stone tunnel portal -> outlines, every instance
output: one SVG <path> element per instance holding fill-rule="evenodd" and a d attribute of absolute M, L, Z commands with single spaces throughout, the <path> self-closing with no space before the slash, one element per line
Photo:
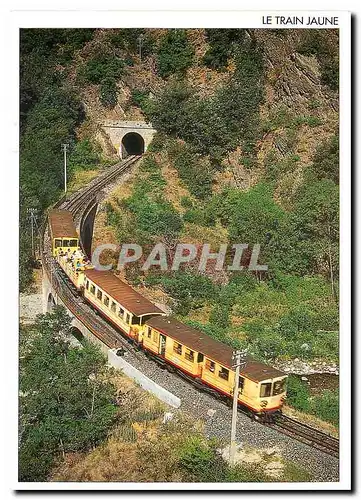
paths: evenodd
<path fill-rule="evenodd" d="M 129 132 L 123 137 L 122 142 L 122 157 L 123 159 L 130 155 L 136 155 L 143 154 L 145 150 L 145 145 L 143 137 L 139 134 L 134 132 Z"/>

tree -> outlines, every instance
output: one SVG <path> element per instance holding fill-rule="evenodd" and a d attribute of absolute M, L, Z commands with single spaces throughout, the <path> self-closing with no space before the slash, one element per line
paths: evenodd
<path fill-rule="evenodd" d="M 297 233 L 302 240 L 302 246 L 308 248 L 311 253 L 312 263 L 315 269 L 322 273 L 326 267 L 329 279 L 331 283 L 333 295 L 336 296 L 336 289 L 335 284 L 338 274 L 338 256 L 339 226 L 339 188 L 332 180 L 326 179 L 319 180 L 303 187 L 299 195 L 299 199 L 295 211 L 294 226 Z"/>
<path fill-rule="evenodd" d="M 158 70 L 161 77 L 167 77 L 174 73 L 184 73 L 188 67 L 193 63 L 194 51 L 192 44 L 188 40 L 186 31 L 181 29 L 169 29 L 163 38 L 158 49 L 157 56 Z"/>
<path fill-rule="evenodd" d="M 115 391 L 113 386 L 104 380 L 105 359 L 99 350 L 87 342 L 80 348 L 71 347 L 69 335 L 70 319 L 63 308 L 56 307 L 54 312 L 39 316 L 32 333 L 32 340 L 22 349 L 23 355 L 20 367 L 20 421 L 21 425 L 19 459 L 20 465 L 20 480 L 25 481 L 40 481 L 45 480 L 53 464 L 68 452 L 85 451 L 94 446 L 104 439 L 116 417 L 117 409 L 113 402 Z"/>
<path fill-rule="evenodd" d="M 94 145 L 89 138 L 84 138 L 84 139 L 76 143 L 74 147 L 69 156 L 68 164 L 70 170 L 79 170 L 77 169 L 86 170 L 93 169 L 100 164 L 101 157 L 100 152 L 101 152 L 100 148 L 98 144 Z"/>
<path fill-rule="evenodd" d="M 116 82 L 115 78 L 111 77 L 107 77 L 101 81 L 100 92 L 100 99 L 102 103 L 105 107 L 112 108 L 117 104 L 117 97 L 118 91 Z"/>
<path fill-rule="evenodd" d="M 203 60 L 206 66 L 219 70 L 223 70 L 226 68 L 229 58 L 233 55 L 235 48 L 244 41 L 245 35 L 245 29 L 206 29 L 205 32 L 207 41 L 209 45 L 209 48 L 204 56 Z"/>
<path fill-rule="evenodd" d="M 322 142 L 316 150 L 311 168 L 312 174 L 318 179 L 326 178 L 332 180 L 335 184 L 339 184 L 339 139 L 337 134 L 330 139 Z"/>

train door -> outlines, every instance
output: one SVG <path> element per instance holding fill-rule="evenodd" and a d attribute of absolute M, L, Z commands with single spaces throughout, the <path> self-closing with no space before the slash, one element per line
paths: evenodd
<path fill-rule="evenodd" d="M 202 353 L 198 353 L 197 358 L 198 369 L 198 373 L 197 374 L 200 379 L 202 376 L 203 367 L 204 355 Z"/>
<path fill-rule="evenodd" d="M 165 336 L 161 334 L 159 336 L 159 354 L 162 354 L 160 355 L 165 356 L 166 346 L 166 336 Z"/>

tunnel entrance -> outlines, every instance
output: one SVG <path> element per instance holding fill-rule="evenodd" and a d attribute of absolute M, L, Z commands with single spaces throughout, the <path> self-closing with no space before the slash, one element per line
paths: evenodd
<path fill-rule="evenodd" d="M 122 158 L 125 158 L 130 155 L 139 155 L 144 153 L 145 146 L 143 137 L 137 133 L 133 132 L 129 132 L 123 137 L 122 142 Z"/>
<path fill-rule="evenodd" d="M 71 333 L 79 343 L 83 343 L 85 339 L 84 335 L 83 334 L 78 328 L 73 326 L 70 331 Z"/>
<path fill-rule="evenodd" d="M 55 300 L 52 294 L 50 293 L 49 292 L 47 303 L 47 311 L 48 313 L 52 312 L 56 304 Z"/>

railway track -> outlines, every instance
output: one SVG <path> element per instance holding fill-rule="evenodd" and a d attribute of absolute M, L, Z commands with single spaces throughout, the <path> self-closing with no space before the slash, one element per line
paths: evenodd
<path fill-rule="evenodd" d="M 135 162 L 139 160 L 140 156 L 133 155 L 122 162 L 111 167 L 91 182 L 81 190 L 72 195 L 69 199 L 62 199 L 56 204 L 55 208 L 62 208 L 71 211 L 74 217 L 78 215 L 87 205 L 92 199 L 96 197 L 97 193 L 110 184 L 121 174 L 130 168 Z"/>
<path fill-rule="evenodd" d="M 41 255 L 43 268 L 46 273 L 54 291 L 69 310 L 91 333 L 110 348 L 118 348 L 122 347 L 136 356 L 138 355 L 134 347 L 118 332 L 103 319 L 93 311 L 75 291 L 67 279 L 55 260 L 51 255 L 49 244 L 46 240 L 46 225 L 43 226 L 41 238 Z M 62 198 L 55 204 L 54 208 L 60 208 L 70 210 L 74 217 L 81 215 L 89 204 L 97 195 L 101 190 L 110 184 L 120 175 L 129 169 L 135 162 L 139 160 L 140 156 L 131 156 L 124 161 L 110 168 L 98 177 L 87 186 L 73 195 L 68 199 Z"/>
<path fill-rule="evenodd" d="M 283 414 L 280 414 L 273 423 L 265 423 L 266 426 L 274 428 L 278 431 L 314 448 L 324 452 L 337 458 L 339 457 L 339 440 L 319 430 Z"/>

